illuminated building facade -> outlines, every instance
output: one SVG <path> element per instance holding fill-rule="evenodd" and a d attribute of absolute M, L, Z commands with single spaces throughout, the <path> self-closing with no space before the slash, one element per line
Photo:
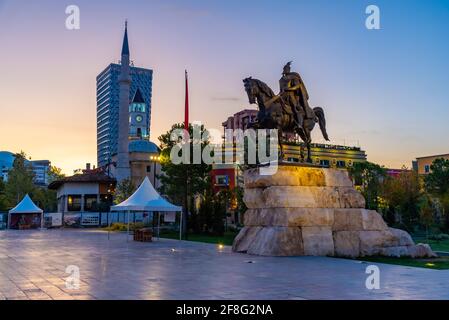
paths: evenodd
<path fill-rule="evenodd" d="M 433 162 L 437 159 L 441 158 L 449 160 L 449 154 L 442 154 L 440 155 L 436 155 L 421 157 L 417 157 L 415 161 L 413 161 L 413 169 L 419 173 L 417 174 L 424 175 L 428 174 L 431 172 L 431 168 L 430 168 Z"/>

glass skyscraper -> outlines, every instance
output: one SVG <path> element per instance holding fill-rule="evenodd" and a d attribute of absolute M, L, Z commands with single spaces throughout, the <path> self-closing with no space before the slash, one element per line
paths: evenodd
<path fill-rule="evenodd" d="M 110 162 L 113 155 L 117 153 L 118 141 L 119 101 L 119 79 L 121 67 L 119 64 L 111 64 L 96 77 L 97 96 L 97 161 L 99 167 L 106 165 Z M 130 94 L 129 100 L 131 104 L 139 88 L 140 94 L 139 99 L 143 98 L 143 102 L 146 107 L 144 115 L 147 118 L 141 123 L 145 123 L 147 127 L 145 131 L 149 137 L 150 131 L 152 86 L 152 70 L 130 66 L 131 81 Z"/>

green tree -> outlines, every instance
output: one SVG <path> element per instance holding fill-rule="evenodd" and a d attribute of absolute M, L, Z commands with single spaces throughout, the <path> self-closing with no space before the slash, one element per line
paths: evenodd
<path fill-rule="evenodd" d="M 426 189 L 429 193 L 442 195 L 449 191 L 449 160 L 441 158 L 433 161 L 430 167 L 430 173 L 426 175 L 424 180 Z"/>
<path fill-rule="evenodd" d="M 434 211 L 431 198 L 430 196 L 426 195 L 423 199 L 420 210 L 420 220 L 421 224 L 425 226 L 426 230 L 426 238 L 428 238 L 429 233 L 429 229 L 434 222 Z"/>
<path fill-rule="evenodd" d="M 62 169 L 55 166 L 50 166 L 50 167 L 48 170 L 48 175 L 49 183 L 50 183 L 54 181 L 63 179 L 66 176 L 64 175 L 66 174 L 62 173 Z"/>
<path fill-rule="evenodd" d="M 51 190 L 46 188 L 36 186 L 32 192 L 32 196 L 33 200 L 36 204 L 38 206 L 46 212 L 55 212 L 57 209 L 57 193 L 55 190 Z M 59 180 L 65 177 L 61 169 L 55 166 L 50 166 L 47 172 L 49 184 L 54 181 Z"/>
<path fill-rule="evenodd" d="M 130 197 L 136 190 L 136 188 L 132 181 L 128 178 L 123 180 L 117 184 L 114 194 L 114 204 L 118 204 L 124 201 Z"/>
<path fill-rule="evenodd" d="M 55 212 L 57 209 L 57 194 L 55 190 L 50 190 L 44 187 L 35 187 L 31 195 L 32 198 L 35 204 L 46 212 Z"/>
<path fill-rule="evenodd" d="M 350 168 L 349 172 L 354 182 L 355 186 L 359 188 L 365 198 L 366 202 L 366 209 L 378 210 L 379 202 L 379 197 L 381 190 L 381 186 L 386 176 L 386 172 L 385 168 L 373 163 L 369 162 L 357 162 Z"/>
<path fill-rule="evenodd" d="M 5 192 L 5 185 L 3 181 L 3 180 L 0 179 L 0 213 L 1 211 L 5 211 L 7 210 L 9 206 L 8 205 L 8 201 Z"/>
<path fill-rule="evenodd" d="M 233 201 L 234 196 L 232 191 L 228 190 L 222 190 L 215 195 L 214 204 L 214 209 L 212 213 L 212 229 L 214 234 L 222 236 L 225 230 L 224 222 L 226 218 L 228 210 L 231 206 L 231 202 Z"/>
<path fill-rule="evenodd" d="M 226 217 L 227 211 L 232 200 L 232 192 L 227 190 L 223 190 L 214 195 L 212 188 L 205 190 L 205 194 L 202 198 L 197 212 L 191 216 L 191 226 L 196 233 L 203 233 L 221 236 L 224 234 L 224 220 Z"/>
<path fill-rule="evenodd" d="M 10 206 L 14 206 L 27 194 L 32 195 L 36 187 L 33 182 L 34 176 L 31 166 L 27 163 L 26 159 L 26 155 L 23 151 L 15 155 L 15 159 L 13 164 L 13 168 L 8 172 L 8 180 L 5 187 L 5 194 Z"/>
<path fill-rule="evenodd" d="M 244 196 L 244 188 L 240 187 L 241 186 L 236 186 L 234 190 L 236 202 L 236 211 L 242 222 L 244 221 L 244 215 L 247 210 L 247 207 L 243 200 Z"/>
<path fill-rule="evenodd" d="M 159 137 L 161 152 L 161 167 L 162 173 L 159 177 L 162 185 L 159 191 L 163 194 L 169 197 L 170 200 L 178 205 L 183 206 L 183 232 L 185 235 L 189 227 L 189 212 L 193 213 L 194 209 L 191 204 L 194 203 L 195 197 L 203 195 L 206 189 L 211 187 L 207 179 L 212 166 L 204 163 L 201 159 L 200 163 L 194 163 L 194 145 L 200 146 L 201 154 L 210 141 L 209 134 L 202 124 L 201 127 L 189 125 L 189 140 L 184 142 L 188 144 L 190 151 L 190 157 L 188 163 L 184 163 L 176 164 L 172 162 L 170 156 L 173 148 L 176 144 L 181 143 L 181 138 L 174 142 L 171 138 L 175 130 L 184 129 L 184 124 L 174 124 L 169 131 Z M 193 133 L 194 129 L 200 131 L 202 139 L 198 140 L 194 137 Z"/>
<path fill-rule="evenodd" d="M 212 221 L 212 215 L 214 208 L 212 191 L 206 190 L 204 197 L 201 197 L 201 199 L 198 210 L 192 209 L 189 224 L 195 233 L 208 233 L 211 231 Z"/>
<path fill-rule="evenodd" d="M 416 226 L 416 224 L 419 220 L 420 214 L 420 205 L 423 194 L 418 174 L 412 171 L 405 171 L 400 173 L 397 177 L 388 177 L 384 179 L 384 183 L 382 185 L 381 194 L 382 198 L 386 200 L 389 208 L 394 210 L 394 212 L 400 214 L 402 222 L 408 227 Z"/>
<path fill-rule="evenodd" d="M 0 211 L 15 206 L 28 193 L 36 204 L 38 206 L 46 212 L 57 210 L 57 200 L 56 191 L 36 186 L 33 181 L 34 179 L 34 175 L 32 167 L 27 160 L 26 154 L 23 151 L 15 155 L 15 159 L 13 164 L 13 168 L 8 172 L 8 181 L 4 186 L 0 186 Z M 54 166 L 49 169 L 48 173 L 50 182 L 64 177 L 60 169 Z"/>
<path fill-rule="evenodd" d="M 438 200 L 441 206 L 444 220 L 444 224 L 443 229 L 446 231 L 444 232 L 449 232 L 449 193 L 444 193 L 446 194 L 441 194 L 438 196 Z"/>
<path fill-rule="evenodd" d="M 449 230 L 449 160 L 442 158 L 434 160 L 430 167 L 430 173 L 425 176 L 424 181 L 426 191 L 434 197 L 437 198 L 440 203 L 443 210 L 444 222 L 444 226 L 445 230 Z"/>

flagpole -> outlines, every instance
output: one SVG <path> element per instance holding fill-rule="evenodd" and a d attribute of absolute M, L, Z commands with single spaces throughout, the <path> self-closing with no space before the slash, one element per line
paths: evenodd
<path fill-rule="evenodd" d="M 188 86 L 188 74 L 186 69 L 185 72 L 185 112 L 184 117 L 185 115 L 184 123 L 184 127 L 188 134 L 189 128 L 189 105 Z"/>
<path fill-rule="evenodd" d="M 186 143 L 189 143 L 189 111 L 188 78 L 188 74 L 186 69 L 185 72 L 185 110 L 184 119 L 185 139 L 184 139 Z M 187 222 L 188 210 L 188 204 L 187 200 L 188 194 L 188 182 L 186 178 L 185 185 L 185 198 L 184 209 L 181 215 L 185 214 L 184 219 L 180 219 L 181 224 L 180 229 L 181 229 L 180 234 L 181 234 L 185 231 L 185 238 L 187 238 L 187 226 L 185 230 L 184 230 L 184 226 Z"/>

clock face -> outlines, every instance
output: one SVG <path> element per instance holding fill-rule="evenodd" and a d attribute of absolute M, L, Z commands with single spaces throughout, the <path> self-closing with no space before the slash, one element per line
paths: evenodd
<path fill-rule="evenodd" d="M 142 116 L 138 115 L 139 116 L 135 116 L 137 117 L 135 118 L 137 122 L 140 122 L 138 123 L 142 122 L 143 119 Z"/>

